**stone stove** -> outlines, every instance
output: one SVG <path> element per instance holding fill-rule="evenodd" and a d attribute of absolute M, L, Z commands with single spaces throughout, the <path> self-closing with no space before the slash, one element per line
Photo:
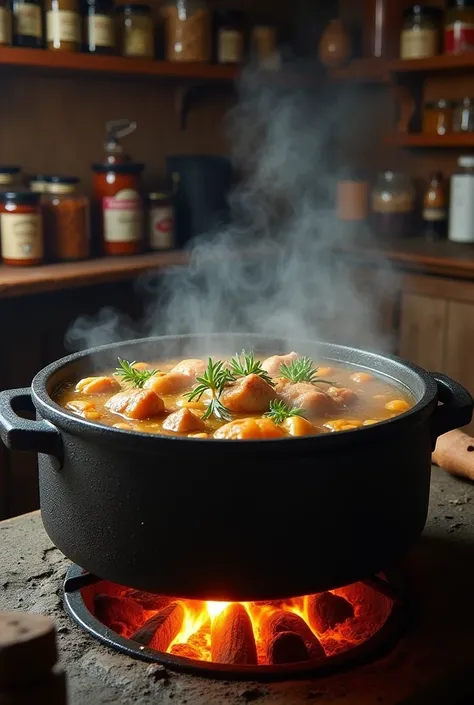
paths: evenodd
<path fill-rule="evenodd" d="M 423 536 L 400 567 L 409 585 L 416 607 L 412 624 L 390 653 L 366 665 L 333 675 L 275 683 L 234 682 L 172 672 L 159 665 L 134 660 L 101 644 L 75 624 L 63 609 L 63 581 L 70 564 L 52 544 L 44 532 L 39 512 L 0 523 L 0 610 L 17 610 L 37 612 L 51 616 L 56 624 L 62 664 L 68 675 L 70 705 L 104 705 L 110 703 L 168 705 L 238 705 L 253 701 L 261 705 L 301 705 L 312 702 L 322 705 L 467 705 L 474 702 L 474 651 L 472 647 L 474 626 L 474 486 L 455 480 L 434 467 L 429 519 Z"/>

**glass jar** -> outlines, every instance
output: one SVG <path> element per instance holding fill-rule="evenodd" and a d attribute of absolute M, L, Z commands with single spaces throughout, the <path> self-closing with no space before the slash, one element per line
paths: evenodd
<path fill-rule="evenodd" d="M 461 243 L 474 243 L 474 155 L 461 156 L 458 160 L 458 164 L 460 168 L 451 178 L 451 183 L 450 204 L 448 237 L 450 241 Z"/>
<path fill-rule="evenodd" d="M 175 62 L 196 62 L 203 63 L 211 61 L 212 48 L 211 35 L 211 15 L 206 0 L 169 0 L 162 10 L 164 19 L 166 59 Z"/>
<path fill-rule="evenodd" d="M 445 16 L 444 41 L 444 53 L 450 55 L 463 54 L 474 50 L 474 0 L 448 0 Z"/>
<path fill-rule="evenodd" d="M 124 56 L 131 57 L 154 58 L 154 31 L 152 15 L 150 6 L 145 4 L 128 4 L 117 7 L 118 19 L 118 28 L 120 52 Z"/>
<path fill-rule="evenodd" d="M 12 15 L 9 0 L 0 0 L 0 45 L 12 45 Z"/>
<path fill-rule="evenodd" d="M 452 126 L 453 132 L 459 133 L 460 132 L 474 132 L 474 100 L 465 96 L 462 102 L 456 104 L 453 111 L 453 115 Z"/>
<path fill-rule="evenodd" d="M 86 0 L 84 12 L 84 51 L 97 54 L 114 54 L 116 50 L 115 31 L 115 8 L 113 0 Z"/>
<path fill-rule="evenodd" d="M 95 217 L 95 222 L 106 255 L 135 254 L 142 250 L 143 236 L 143 203 L 140 193 L 140 178 L 144 165 L 131 162 L 111 164 L 93 164 L 94 177 L 93 182 L 93 193 Z"/>
<path fill-rule="evenodd" d="M 29 187 L 31 191 L 42 194 L 46 192 L 47 184 L 47 176 L 41 174 L 37 174 L 31 176 L 29 180 Z"/>
<path fill-rule="evenodd" d="M 43 209 L 45 229 L 45 248 L 48 260 L 53 261 L 69 261 L 85 259 L 89 256 L 89 200 L 86 196 L 77 193 L 76 189 L 79 179 L 75 177 L 49 176 L 45 177 L 46 191 L 41 200 Z"/>
<path fill-rule="evenodd" d="M 436 172 L 431 175 L 429 183 L 424 195 L 422 217 L 424 234 L 427 239 L 434 240 L 442 238 L 446 235 L 448 211 L 447 208 L 445 183 L 441 172 Z"/>
<path fill-rule="evenodd" d="M 214 51 L 216 64 L 239 64 L 243 63 L 244 59 L 245 39 L 244 41 L 244 12 L 237 10 L 219 10 L 214 12 Z"/>
<path fill-rule="evenodd" d="M 416 4 L 406 9 L 404 13 L 404 22 L 401 34 L 400 55 L 402 59 L 412 59 L 432 57 L 439 53 L 442 21 L 442 12 L 439 8 Z"/>
<path fill-rule="evenodd" d="M 264 64 L 276 54 L 277 48 L 277 34 L 276 29 L 273 25 L 265 23 L 259 23 L 252 28 L 251 37 L 251 50 L 258 63 Z"/>
<path fill-rule="evenodd" d="M 20 179 L 21 167 L 17 166 L 11 166 L 0 166 L 0 191 L 13 190 L 11 189 L 20 186 Z"/>
<path fill-rule="evenodd" d="M 439 101 L 425 103 L 423 115 L 423 132 L 427 134 L 433 134 L 444 135 L 452 131 L 453 103 L 444 99 L 437 100 Z"/>
<path fill-rule="evenodd" d="M 413 234 L 414 224 L 415 202 L 415 189 L 412 181 L 407 175 L 390 171 L 386 171 L 379 175 L 371 196 L 372 224 L 376 234 L 397 237 L 407 236 Z"/>
<path fill-rule="evenodd" d="M 2 259 L 5 264 L 17 266 L 34 266 L 42 263 L 44 251 L 43 232 L 43 225 L 40 201 L 40 195 L 29 191 L 9 191 L 0 194 L 0 222 Z"/>
<path fill-rule="evenodd" d="M 174 203 L 173 194 L 166 192 L 154 192 L 148 194 L 148 245 L 151 250 L 158 251 L 172 249 L 175 243 L 174 238 Z"/>
<path fill-rule="evenodd" d="M 80 51 L 81 45 L 81 21 L 79 9 L 79 0 L 46 0 L 46 28 L 47 48 L 56 51 L 68 51 L 75 52 Z"/>
<path fill-rule="evenodd" d="M 15 46 L 34 48 L 41 48 L 44 46 L 43 35 L 43 21 L 42 4 L 41 0 L 13 0 L 13 42 Z"/>

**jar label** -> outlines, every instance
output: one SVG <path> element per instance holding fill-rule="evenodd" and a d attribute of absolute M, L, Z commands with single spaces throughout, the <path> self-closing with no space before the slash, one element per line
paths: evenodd
<path fill-rule="evenodd" d="M 449 215 L 449 239 L 458 242 L 474 242 L 474 178 L 472 175 L 454 174 L 451 179 L 451 205 Z"/>
<path fill-rule="evenodd" d="M 170 249 L 174 244 L 174 228 L 173 209 L 168 205 L 163 207 L 155 207 L 150 210 L 150 248 L 157 250 Z"/>
<path fill-rule="evenodd" d="M 80 43 L 81 39 L 80 22 L 79 14 L 73 11 L 65 10 L 51 10 L 47 12 L 47 41 L 52 43 L 56 48 L 63 42 Z"/>
<path fill-rule="evenodd" d="M 444 37 L 444 50 L 445 54 L 461 54 L 469 51 L 474 48 L 474 24 L 458 21 L 446 26 Z"/>
<path fill-rule="evenodd" d="M 22 214 L 2 213 L 0 217 L 1 243 L 2 255 L 4 259 L 26 260 L 35 259 L 41 259 L 43 256 L 43 243 L 42 220 L 40 214 Z"/>
<path fill-rule="evenodd" d="M 241 63 L 243 59 L 243 49 L 244 51 L 243 37 L 242 33 L 236 30 L 220 29 L 218 35 L 218 63 L 222 64 L 229 63 Z"/>
<path fill-rule="evenodd" d="M 153 57 L 153 41 L 151 32 L 140 27 L 132 27 L 126 30 L 124 40 L 124 54 L 127 56 Z"/>
<path fill-rule="evenodd" d="M 88 17 L 87 23 L 88 43 L 90 49 L 97 46 L 114 47 L 115 43 L 114 34 L 114 24 L 112 18 L 106 15 L 93 15 Z"/>
<path fill-rule="evenodd" d="M 410 59 L 431 57 L 436 55 L 438 48 L 438 34 L 437 30 L 431 29 L 418 29 L 416 30 L 404 30 L 401 34 L 401 48 L 400 55 L 402 59 Z"/>
<path fill-rule="evenodd" d="M 0 6 L 0 44 L 12 44 L 12 29 L 11 14 L 9 9 Z"/>
<path fill-rule="evenodd" d="M 15 181 L 15 175 L 6 173 L 0 173 L 0 185 L 9 185 L 14 183 Z"/>
<path fill-rule="evenodd" d="M 16 33 L 20 35 L 33 36 L 33 37 L 42 38 L 42 21 L 41 10 L 39 6 L 31 3 L 24 3 L 16 6 L 15 16 L 16 22 Z"/>
<path fill-rule="evenodd" d="M 104 234 L 104 240 L 107 242 L 131 242 L 140 240 L 142 235 L 142 203 L 139 194 L 132 189 L 123 189 L 115 194 L 115 196 L 103 198 Z"/>
<path fill-rule="evenodd" d="M 443 208 L 437 208 L 431 207 L 433 208 L 424 208 L 422 214 L 423 220 L 430 222 L 434 222 L 445 221 L 447 217 L 447 211 Z"/>

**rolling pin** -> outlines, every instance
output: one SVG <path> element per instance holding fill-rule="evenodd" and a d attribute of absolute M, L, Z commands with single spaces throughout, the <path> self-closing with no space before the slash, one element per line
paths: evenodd
<path fill-rule="evenodd" d="M 460 430 L 453 430 L 439 437 L 436 444 L 435 450 L 432 455 L 433 463 L 449 473 L 455 475 L 474 481 L 474 437 L 468 435 Z"/>

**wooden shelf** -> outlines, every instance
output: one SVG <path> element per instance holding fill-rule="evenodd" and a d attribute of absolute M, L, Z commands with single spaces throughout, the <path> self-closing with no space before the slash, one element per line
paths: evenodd
<path fill-rule="evenodd" d="M 452 133 L 444 135 L 435 135 L 420 133 L 396 133 L 391 135 L 387 135 L 384 139 L 385 144 L 392 146 L 418 148 L 455 148 L 459 149 L 466 148 L 470 149 L 474 148 L 474 133 Z"/>
<path fill-rule="evenodd" d="M 411 73 L 416 72 L 420 73 L 431 72 L 435 73 L 438 72 L 442 73 L 451 71 L 474 70 L 474 52 L 458 56 L 442 55 L 424 59 L 403 60 L 401 59 L 388 62 L 387 70 L 391 73 Z"/>

